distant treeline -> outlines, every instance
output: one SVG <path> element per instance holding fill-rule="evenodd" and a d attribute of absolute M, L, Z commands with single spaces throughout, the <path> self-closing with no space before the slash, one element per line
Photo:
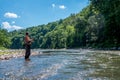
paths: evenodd
<path fill-rule="evenodd" d="M 16 49 L 23 48 L 23 44 L 24 42 L 23 40 L 26 32 L 29 32 L 30 36 L 34 39 L 34 41 L 32 45 L 32 48 L 90 48 L 111 48 L 115 47 L 117 49 L 120 45 L 120 36 L 119 38 L 120 32 L 120 9 L 120 0 L 89 0 L 91 1 L 90 5 L 83 9 L 80 13 L 76 14 L 71 14 L 70 16 L 65 19 L 61 19 L 55 22 L 52 22 L 45 25 L 40 25 L 31 27 L 26 29 L 15 31 L 10 32 L 4 31 L 7 37 L 6 40 L 1 40 L 7 42 L 7 44 L 3 44 L 4 42 L 1 43 L 1 41 L 0 41 L 0 45 L 4 47 Z M 1 29 L 0 33 L 1 35 L 1 31 L 2 31 Z M 7 38 L 11 38 L 9 40 Z"/>

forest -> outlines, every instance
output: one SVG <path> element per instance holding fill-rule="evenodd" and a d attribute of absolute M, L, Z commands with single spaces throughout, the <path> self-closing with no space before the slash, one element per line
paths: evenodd
<path fill-rule="evenodd" d="M 120 45 L 120 36 L 119 38 L 120 32 L 120 0 L 90 0 L 90 4 L 77 14 L 72 13 L 70 16 L 64 19 L 61 19 L 57 21 L 46 24 L 36 26 L 32 26 L 29 28 L 19 30 L 15 30 L 11 32 L 6 31 L 8 30 L 0 29 L 0 48 L 18 49 L 22 49 L 23 48 L 24 40 L 23 41 L 26 32 L 27 32 L 31 35 L 29 36 L 34 39 L 34 42 L 33 42 L 31 47 L 36 49 L 37 48 L 51 49 L 70 48 L 88 48 L 113 49 L 119 49 Z"/>

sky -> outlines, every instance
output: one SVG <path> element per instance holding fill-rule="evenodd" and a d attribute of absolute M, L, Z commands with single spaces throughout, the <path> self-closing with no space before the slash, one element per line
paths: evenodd
<path fill-rule="evenodd" d="M 79 12 L 85 7 L 90 4 L 88 0 L 0 0 L 0 27 L 8 30 L 9 31 L 17 30 L 39 25 L 46 24 L 50 22 L 53 22 L 58 20 L 63 19 L 70 16 L 70 14 L 74 13 L 78 13 Z"/>

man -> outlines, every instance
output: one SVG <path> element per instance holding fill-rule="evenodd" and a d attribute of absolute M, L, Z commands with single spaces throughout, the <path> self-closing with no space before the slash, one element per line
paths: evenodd
<path fill-rule="evenodd" d="M 25 53 L 25 60 L 28 61 L 30 60 L 29 57 L 31 53 L 30 49 L 31 45 L 31 42 L 34 40 L 30 39 L 28 32 L 27 34 L 26 32 L 25 40 L 24 38 L 26 52 Z"/>

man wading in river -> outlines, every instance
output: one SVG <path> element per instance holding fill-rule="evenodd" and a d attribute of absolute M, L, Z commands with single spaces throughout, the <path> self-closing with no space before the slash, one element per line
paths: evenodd
<path fill-rule="evenodd" d="M 28 32 L 27 34 L 26 32 L 25 40 L 24 38 L 26 52 L 25 53 L 25 60 L 28 61 L 30 60 L 29 57 L 31 53 L 30 49 L 31 45 L 31 42 L 34 40 L 30 39 Z"/>

